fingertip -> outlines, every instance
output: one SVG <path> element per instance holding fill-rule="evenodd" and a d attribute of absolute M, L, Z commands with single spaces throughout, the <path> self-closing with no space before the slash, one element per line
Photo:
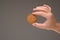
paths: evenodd
<path fill-rule="evenodd" d="M 43 6 L 46 6 L 46 4 L 43 4 Z"/>
<path fill-rule="evenodd" d="M 37 10 L 35 9 L 37 8 L 33 8 L 33 11 Z"/>
<path fill-rule="evenodd" d="M 35 8 L 33 8 L 33 12 L 34 11 L 38 8 L 38 6 Z"/>
<path fill-rule="evenodd" d="M 34 14 L 36 13 L 31 13 Z"/>
<path fill-rule="evenodd" d="M 34 26 L 36 26 L 36 23 L 31 24 Z"/>
<path fill-rule="evenodd" d="M 35 25 L 37 23 L 32 23 L 32 25 Z"/>
<path fill-rule="evenodd" d="M 31 14 L 36 15 L 36 13 L 34 12 Z"/>
<path fill-rule="evenodd" d="M 49 7 L 49 5 L 45 4 L 43 6 Z"/>

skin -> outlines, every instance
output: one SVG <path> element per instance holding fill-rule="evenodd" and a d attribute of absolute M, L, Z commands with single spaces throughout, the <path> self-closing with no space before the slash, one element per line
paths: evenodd
<path fill-rule="evenodd" d="M 46 20 L 44 23 L 33 23 L 32 25 L 40 29 L 51 30 L 56 31 L 54 32 L 60 33 L 60 23 L 58 23 L 57 24 L 56 19 L 51 10 L 51 7 L 48 5 L 45 4 L 41 6 L 36 6 L 38 7 L 34 8 L 33 9 L 34 12 L 32 14 L 41 16 L 47 19 Z"/>

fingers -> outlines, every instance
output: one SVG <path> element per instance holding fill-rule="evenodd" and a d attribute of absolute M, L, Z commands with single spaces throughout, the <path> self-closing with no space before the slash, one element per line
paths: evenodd
<path fill-rule="evenodd" d="M 33 12 L 32 14 L 41 16 L 46 17 L 46 13 L 44 12 Z"/>
<path fill-rule="evenodd" d="M 39 6 L 33 9 L 33 11 L 40 11 L 47 12 L 51 12 L 51 7 L 47 6 L 49 5 L 44 4 L 43 6 Z"/>
<path fill-rule="evenodd" d="M 41 6 L 39 7 L 37 7 L 32 10 L 35 11 L 42 11 L 47 12 L 47 9 L 45 7 Z"/>
<path fill-rule="evenodd" d="M 46 6 L 51 12 L 51 7 L 48 5 L 44 4 L 43 6 Z"/>
<path fill-rule="evenodd" d="M 38 28 L 45 29 L 46 29 L 45 25 L 40 23 L 33 23 L 32 25 Z"/>
<path fill-rule="evenodd" d="M 33 23 L 32 25 L 37 28 L 41 29 L 52 30 L 51 28 L 47 27 L 47 25 L 39 23 Z"/>
<path fill-rule="evenodd" d="M 32 14 L 43 16 L 43 17 L 48 18 L 51 13 L 51 7 L 45 4 L 43 6 L 39 6 L 33 9 L 34 12 Z"/>

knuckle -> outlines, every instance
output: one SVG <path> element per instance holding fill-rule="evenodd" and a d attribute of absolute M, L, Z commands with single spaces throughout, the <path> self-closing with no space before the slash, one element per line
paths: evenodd
<path fill-rule="evenodd" d="M 53 16 L 53 14 L 47 14 L 46 17 L 48 18 L 52 18 Z"/>
<path fill-rule="evenodd" d="M 51 14 L 49 14 L 49 16 L 54 16 Z"/>
<path fill-rule="evenodd" d="M 53 14 L 51 14 L 47 15 L 51 18 L 53 17 Z"/>

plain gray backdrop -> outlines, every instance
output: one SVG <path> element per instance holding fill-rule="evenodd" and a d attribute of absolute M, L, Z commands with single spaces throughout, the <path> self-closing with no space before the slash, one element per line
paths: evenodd
<path fill-rule="evenodd" d="M 33 10 L 32 9 L 39 5 L 42 6 L 40 5 L 46 4 L 50 5 L 52 9 L 52 11 L 56 18 L 57 22 L 60 22 L 60 0 L 39 0 L 39 2 L 38 2 L 35 0 L 0 0 L 0 40 L 60 40 L 60 34 L 57 33 L 53 31 L 49 31 L 36 28 L 30 24 L 27 23 L 26 19 L 29 13 L 30 14 Z M 38 17 L 41 19 L 38 21 L 42 22 L 45 20 L 41 17 Z"/>

